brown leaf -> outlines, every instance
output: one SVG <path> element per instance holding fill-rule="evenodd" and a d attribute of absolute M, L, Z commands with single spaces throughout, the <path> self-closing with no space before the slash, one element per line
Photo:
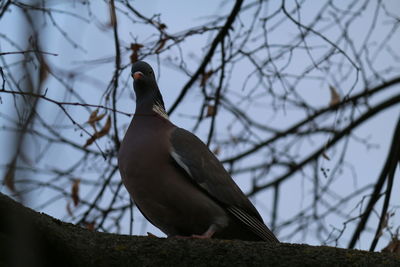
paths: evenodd
<path fill-rule="evenodd" d="M 213 70 L 209 70 L 208 72 L 203 73 L 200 83 L 201 88 L 202 87 L 205 86 L 208 79 L 212 76 L 213 72 Z"/>
<path fill-rule="evenodd" d="M 158 28 L 161 30 L 163 30 L 167 28 L 167 25 L 163 23 L 159 23 L 161 24 L 158 24 Z"/>
<path fill-rule="evenodd" d="M 73 213 L 70 205 L 70 203 L 68 200 L 66 207 L 67 213 L 72 217 L 73 217 Z"/>
<path fill-rule="evenodd" d="M 390 216 L 389 212 L 388 214 L 387 212 L 384 217 L 380 226 L 379 232 L 378 232 L 377 236 L 380 237 L 383 235 L 383 230 L 388 227 L 388 223 Z"/>
<path fill-rule="evenodd" d="M 104 113 L 99 115 L 98 115 L 96 119 L 96 121 L 98 121 L 105 117 L 106 113 Z"/>
<path fill-rule="evenodd" d="M 139 51 L 143 46 L 142 44 L 136 43 L 132 43 L 130 48 L 132 51 L 132 53 L 130 57 L 131 63 L 133 63 L 137 61 L 139 57 Z"/>
<path fill-rule="evenodd" d="M 220 153 L 220 149 L 221 150 L 220 146 L 217 146 L 213 151 L 213 152 L 217 157 Z"/>
<path fill-rule="evenodd" d="M 86 228 L 90 231 L 94 231 L 95 227 L 95 222 L 85 222 L 85 224 Z"/>
<path fill-rule="evenodd" d="M 87 122 L 88 123 L 93 127 L 96 132 L 96 125 L 95 127 L 96 122 L 100 121 L 101 119 L 105 117 L 106 113 L 105 113 L 98 115 L 97 116 L 98 112 L 98 109 L 95 110 L 91 113 L 89 118 Z"/>
<path fill-rule="evenodd" d="M 147 232 L 147 236 L 150 237 L 154 238 L 158 238 L 158 237 L 150 232 Z"/>
<path fill-rule="evenodd" d="M 99 132 L 99 136 L 98 138 L 105 136 L 109 131 L 111 127 L 111 116 L 108 116 L 106 122 L 104 126 Z"/>
<path fill-rule="evenodd" d="M 49 67 L 42 53 L 38 53 L 39 60 L 40 64 L 39 73 L 39 83 L 42 84 L 47 79 L 49 71 Z"/>
<path fill-rule="evenodd" d="M 162 49 L 165 45 L 168 40 L 168 38 L 162 38 L 164 39 L 160 39 L 158 43 L 158 47 L 156 48 L 155 53 L 158 54 Z"/>
<path fill-rule="evenodd" d="M 86 142 L 84 146 L 85 147 L 89 146 L 90 145 L 95 141 L 100 138 L 108 134 L 109 131 L 111 127 L 111 117 L 109 116 L 108 115 L 107 120 L 104 126 L 99 132 L 95 132 Z"/>
<path fill-rule="evenodd" d="M 330 158 L 325 152 L 321 152 L 323 153 L 321 154 L 323 158 L 327 159 L 325 160 L 330 160 Z"/>
<path fill-rule="evenodd" d="M 396 238 L 398 237 L 394 237 L 385 248 L 382 249 L 382 252 L 387 252 L 396 254 L 400 255 L 400 241 Z"/>
<path fill-rule="evenodd" d="M 93 143 L 97 138 L 97 132 L 88 139 L 87 140 L 83 147 L 85 148 Z"/>
<path fill-rule="evenodd" d="M 336 104 L 340 103 L 341 99 L 340 100 L 340 96 L 337 91 L 335 87 L 331 86 L 329 86 L 329 87 L 331 94 L 331 99 L 329 105 L 332 106 L 336 105 Z"/>
<path fill-rule="evenodd" d="M 75 207 L 76 206 L 79 204 L 80 199 L 79 195 L 79 191 L 80 179 L 74 179 L 71 190 L 71 196 Z"/>
<path fill-rule="evenodd" d="M 110 1 L 109 4 L 110 20 L 109 26 L 112 27 L 114 27 L 115 26 L 117 22 L 115 10 L 114 1 Z"/>
<path fill-rule="evenodd" d="M 239 138 L 235 137 L 237 136 L 230 135 L 230 138 L 233 143 L 236 144 L 239 142 Z"/>
<path fill-rule="evenodd" d="M 131 47 L 130 47 L 132 51 L 136 51 L 140 50 L 143 46 L 142 44 L 138 43 L 131 43 Z"/>
<path fill-rule="evenodd" d="M 89 120 L 88 118 L 88 123 L 89 123 L 93 122 L 95 118 L 96 118 L 98 113 L 98 109 L 95 109 L 90 115 Z"/>
<path fill-rule="evenodd" d="M 214 105 L 209 105 L 207 106 L 206 117 L 210 117 L 215 115 L 216 111 L 216 110 Z"/>
<path fill-rule="evenodd" d="M 4 183 L 8 188 L 10 191 L 15 192 L 15 182 L 14 184 L 15 178 L 15 160 L 13 160 L 9 165 L 6 173 L 3 179 Z"/>

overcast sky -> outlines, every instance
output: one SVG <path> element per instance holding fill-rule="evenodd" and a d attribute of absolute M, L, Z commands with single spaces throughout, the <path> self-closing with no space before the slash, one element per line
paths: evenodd
<path fill-rule="evenodd" d="M 98 22 L 106 23 L 109 17 L 108 8 L 102 1 L 92 1 L 90 8 L 99 21 L 93 20 L 86 23 L 68 16 L 56 15 L 57 21 L 68 33 L 71 38 L 84 49 L 75 49 L 56 29 L 49 27 L 42 29 L 47 41 L 42 44 L 45 51 L 56 53 L 57 57 L 46 57 L 56 67 L 71 69 L 82 66 L 82 62 L 114 55 L 114 43 L 111 30 L 98 31 Z M 370 149 L 359 143 L 352 142 L 345 159 L 354 165 L 354 170 L 348 167 L 345 171 L 348 179 L 340 179 L 333 184 L 335 191 L 343 193 L 350 192 L 376 179 L 385 160 L 395 124 L 400 113 L 400 107 L 396 106 L 378 115 L 367 124 L 356 129 L 355 135 L 361 138 L 369 138 L 369 142 L 378 145 Z M 146 15 L 161 14 L 161 19 L 168 27 L 168 31 L 172 33 L 182 31 L 190 25 L 201 25 L 210 15 L 225 14 L 231 9 L 232 3 L 223 1 L 158 1 L 135 1 L 135 7 Z M 88 81 L 76 81 L 74 86 L 89 103 L 98 104 L 102 97 L 101 93 L 111 78 L 113 64 L 94 66 L 82 70 L 91 80 L 91 87 L 87 87 Z M 167 109 L 171 106 L 187 78 L 169 65 L 158 65 L 157 57 L 150 57 L 146 59 L 155 69 Z M 283 221 L 304 206 L 309 192 L 303 177 L 287 182 L 282 189 L 283 197 L 279 207 L 281 211 L 279 221 Z M 177 125 L 190 130 L 194 123 L 181 114 L 195 114 L 199 105 L 199 90 L 194 89 L 185 99 L 184 103 L 170 119 Z M 19 12 L 14 9 L 12 13 L 6 15 L 0 22 L 0 33 L 20 43 L 25 21 Z M 143 42 L 153 37 L 147 28 L 135 25 L 122 18 L 119 22 L 119 30 L 125 44 L 136 41 Z M 204 47 L 213 36 L 189 39 L 182 47 L 184 56 L 191 65 L 205 53 Z M 327 105 L 331 99 L 327 81 L 319 88 L 315 88 L 315 84 L 310 84 L 311 89 L 302 91 L 302 96 L 317 106 Z M 48 161 L 42 166 L 58 166 L 62 169 L 66 162 L 72 162 L 77 156 L 71 151 L 50 150 L 47 155 Z M 272 199 L 271 191 L 259 195 L 253 200 L 268 225 Z M 298 118 L 297 112 L 286 110 L 275 114 L 260 114 L 267 122 L 270 117 L 274 117 L 274 124 L 282 120 L 282 128 Z M 134 227 L 134 234 L 144 234 L 148 231 L 159 236 L 164 236 L 160 231 L 152 226 L 135 210 L 136 223 Z M 0 108 L 0 128 L 8 123 L 4 116 L 13 116 L 14 111 L 12 97 L 0 94 L 2 101 Z M 42 210 L 51 215 L 64 220 L 70 220 L 65 211 L 67 200 L 62 199 Z M 10 159 L 8 138 L 9 134 L 1 130 L 0 137 L 0 150 L 0 164 L 6 164 Z M 135 110 L 134 100 L 132 91 L 123 96 L 119 103 L 119 110 L 131 113 Z M 240 90 L 246 76 L 246 63 L 242 63 L 242 70 L 235 71 L 236 76 L 232 78 L 231 86 Z M 300 235 L 286 241 L 317 245 L 321 243 L 311 234 L 305 237 Z M 62 99 L 63 95 L 57 89 L 58 83 L 53 80 L 48 82 L 48 96 L 57 99 Z M 88 118 L 88 113 L 77 107 L 69 109 L 72 116 L 79 122 L 84 123 Z M 41 194 L 31 197 L 30 207 L 35 207 L 51 196 L 51 192 L 44 190 Z M 84 17 L 88 11 L 78 4 L 73 8 L 65 2 L 60 4 L 53 0 L 55 6 L 61 9 L 67 7 Z M 285 28 L 274 37 L 283 40 L 289 40 L 297 33 L 291 27 Z M 55 109 L 51 103 L 44 103 L 40 108 L 43 113 L 49 112 L 49 120 L 59 120 L 59 116 L 50 112 Z M 363 40 L 365 27 L 362 22 L 353 31 L 353 40 Z M 400 203 L 400 196 L 398 192 L 400 175 L 398 171 L 394 186 L 393 203 Z M 394 14 L 400 14 L 400 1 L 385 1 Z M 303 12 L 303 18 L 310 16 L 318 9 L 316 0 Z M 358 248 L 368 249 L 371 235 L 362 235 Z M 343 219 L 330 217 L 326 224 L 341 229 Z M 80 137 L 79 131 L 69 129 L 65 136 L 80 138 L 82 145 L 86 137 Z M 387 65 L 395 65 L 395 58 L 386 57 L 378 66 L 382 69 Z M 240 177 L 234 177 L 244 191 L 249 190 L 249 183 Z M 7 43 L 0 40 L 0 48 L 1 52 L 15 50 Z M 207 128 L 200 128 L 197 133 L 202 140 L 206 139 Z M 129 87 L 133 86 L 129 76 L 129 72 L 125 72 L 122 77 Z M 394 226 L 400 226 L 400 217 L 397 212 L 391 221 Z M 346 246 L 351 231 L 347 231 L 339 246 Z M 130 118 L 121 115 L 120 120 L 122 124 L 129 124 Z M 373 8 L 365 14 L 372 14 L 363 18 L 367 22 L 372 19 Z M 252 14 L 248 13 L 241 18 L 244 23 L 250 19 Z M 332 163 L 326 159 L 322 165 L 329 169 Z M 400 38 L 398 33 L 392 42 L 400 44 Z M 13 62 L 17 57 L 8 56 L 6 62 Z M 129 64 L 129 56 L 122 58 L 124 64 Z M 128 233 L 128 218 L 124 218 L 127 227 L 122 232 Z M 226 135 L 220 126 L 217 135 Z M 7 192 L 6 187 L 0 186 L 0 192 Z M 379 243 L 378 248 L 384 247 L 387 241 Z M 82 195 L 91 194 L 83 188 Z M 329 151 L 331 157 L 335 157 L 335 151 Z M 297 65 L 303 65 L 300 56 Z M 285 233 L 277 233 L 278 237 L 285 236 Z M 342 92 L 346 93 L 346 88 L 339 88 Z M 353 176 L 353 172 L 357 172 L 357 180 Z M 377 24 L 377 33 L 382 24 Z M 346 207 L 350 209 L 355 208 L 355 201 L 353 206 Z M 63 123 L 68 124 L 64 117 Z M 221 125 L 225 123 L 223 118 Z M 305 149 L 304 154 L 309 152 Z"/>

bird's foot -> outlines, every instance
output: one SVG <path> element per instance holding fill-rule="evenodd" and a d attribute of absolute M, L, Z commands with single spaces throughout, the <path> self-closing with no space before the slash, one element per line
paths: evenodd
<path fill-rule="evenodd" d="M 190 238 L 193 239 L 209 239 L 212 237 L 208 235 L 191 235 Z"/>
<path fill-rule="evenodd" d="M 178 235 L 172 236 L 172 238 L 183 239 L 207 239 L 211 238 L 210 236 L 200 235 L 196 235 L 194 234 L 190 236 L 184 236 Z"/>
<path fill-rule="evenodd" d="M 189 239 L 192 237 L 190 236 L 185 236 L 177 235 L 173 235 L 175 236 L 170 236 L 170 238 L 183 239 Z"/>
<path fill-rule="evenodd" d="M 194 234 L 193 234 L 190 236 L 181 236 L 179 235 L 173 236 L 174 238 L 187 239 L 209 239 L 213 236 L 216 231 L 217 227 L 215 225 L 211 225 L 208 229 L 207 231 L 200 235 Z"/>

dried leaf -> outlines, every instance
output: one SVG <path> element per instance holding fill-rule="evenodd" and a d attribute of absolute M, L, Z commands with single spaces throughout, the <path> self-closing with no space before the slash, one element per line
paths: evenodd
<path fill-rule="evenodd" d="M 85 148 L 93 143 L 97 138 L 97 132 L 88 139 L 87 140 L 84 146 L 83 147 Z"/>
<path fill-rule="evenodd" d="M 158 47 L 156 48 L 155 53 L 158 54 L 162 49 L 165 45 L 168 40 L 168 38 L 162 38 L 164 39 L 160 39 L 158 43 Z"/>
<path fill-rule="evenodd" d="M 104 126 L 99 132 L 95 132 L 86 142 L 84 146 L 85 147 L 89 146 L 90 145 L 95 141 L 100 138 L 108 134 L 109 131 L 111 127 L 111 117 L 109 116 L 108 115 L 107 120 Z"/>
<path fill-rule="evenodd" d="M 80 199 L 79 195 L 79 191 L 80 179 L 74 179 L 71 190 L 71 196 L 75 207 L 76 206 L 79 204 Z"/>
<path fill-rule="evenodd" d="M 142 44 L 136 43 L 132 43 L 130 48 L 132 51 L 132 53 L 130 57 L 131 63 L 133 63 L 137 61 L 138 61 L 139 55 L 139 51 L 143 46 Z"/>
<path fill-rule="evenodd" d="M 233 144 L 237 144 L 239 142 L 239 138 L 235 137 L 237 136 L 230 135 L 230 138 L 233 143 Z"/>
<path fill-rule="evenodd" d="M 214 105 L 209 105 L 207 106 L 206 117 L 210 117 L 215 115 L 216 111 L 216 110 Z"/>
<path fill-rule="evenodd" d="M 99 115 L 95 118 L 95 122 L 99 121 L 105 117 L 106 113 L 104 113 Z"/>
<path fill-rule="evenodd" d="M 325 160 L 330 160 L 330 158 L 325 152 L 321 152 L 323 153 L 321 154 L 323 158 L 327 159 Z"/>
<path fill-rule="evenodd" d="M 163 23 L 160 23 L 158 26 L 159 29 L 162 30 L 166 29 L 167 27 L 167 25 Z"/>
<path fill-rule="evenodd" d="M 340 101 L 340 96 L 337 91 L 335 87 L 331 86 L 329 86 L 329 87 L 331 94 L 330 106 L 333 106 L 339 103 L 340 103 L 341 99 Z"/>
<path fill-rule="evenodd" d="M 387 252 L 396 254 L 400 254 L 400 242 L 396 237 L 392 239 L 386 247 L 382 249 L 382 252 Z"/>
<path fill-rule="evenodd" d="M 108 116 L 106 122 L 104 126 L 99 132 L 99 136 L 98 138 L 105 136 L 109 131 L 111 127 L 111 116 Z"/>
<path fill-rule="evenodd" d="M 42 84 L 47 79 L 49 71 L 49 67 L 42 53 L 38 53 L 39 60 L 40 64 L 39 73 L 39 83 Z"/>
<path fill-rule="evenodd" d="M 97 116 L 98 112 L 98 109 L 95 110 L 91 113 L 89 118 L 87 122 L 88 123 L 93 127 L 96 132 L 96 125 L 95 127 L 96 122 L 100 121 L 101 119 L 105 117 L 106 113 L 105 113 L 98 115 Z"/>
<path fill-rule="evenodd" d="M 147 236 L 150 237 L 154 238 L 158 238 L 158 237 L 150 232 L 147 232 Z"/>
<path fill-rule="evenodd" d="M 213 151 L 213 152 L 217 157 L 220 153 L 220 149 L 221 150 L 220 146 L 217 146 Z"/>
<path fill-rule="evenodd" d="M 109 26 L 112 27 L 113 27 L 116 25 L 117 19 L 116 21 L 116 16 L 114 3 L 115 2 L 111 1 L 109 3 L 110 20 Z"/>
<path fill-rule="evenodd" d="M 140 50 L 143 46 L 142 44 L 136 43 L 132 43 L 130 48 L 131 48 L 132 51 L 136 51 Z"/>
<path fill-rule="evenodd" d="M 95 222 L 85 222 L 85 227 L 90 231 L 94 231 L 95 227 Z"/>
<path fill-rule="evenodd" d="M 70 205 L 70 203 L 68 200 L 66 207 L 67 213 L 72 217 L 73 217 L 73 213 Z"/>
<path fill-rule="evenodd" d="M 387 212 L 384 217 L 380 226 L 379 232 L 378 232 L 377 236 L 380 237 L 383 235 L 383 230 L 388 227 L 388 223 L 390 216 L 389 212 L 388 214 Z"/>
<path fill-rule="evenodd" d="M 87 122 L 91 125 L 94 123 L 98 113 L 98 109 L 95 109 L 90 115 L 90 116 Z"/>
<path fill-rule="evenodd" d="M 209 70 L 208 72 L 203 73 L 200 83 L 201 88 L 202 87 L 206 85 L 207 80 L 211 77 L 214 72 L 213 70 Z"/>
<path fill-rule="evenodd" d="M 9 164 L 8 168 L 3 180 L 4 180 L 4 184 L 7 186 L 10 191 L 15 192 L 15 182 L 14 184 L 15 178 L 15 160 L 12 160 L 14 161 L 10 163 L 12 164 Z"/>

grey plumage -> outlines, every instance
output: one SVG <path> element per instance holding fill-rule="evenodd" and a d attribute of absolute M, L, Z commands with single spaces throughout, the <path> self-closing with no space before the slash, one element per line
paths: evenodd
<path fill-rule="evenodd" d="M 274 235 L 263 222 L 259 213 L 235 183 L 219 161 L 203 142 L 190 132 L 177 127 L 168 120 L 161 94 L 158 88 L 152 68 L 147 63 L 140 61 L 133 64 L 132 71 L 136 96 L 136 111 L 121 146 L 119 153 L 118 160 L 121 176 L 124 184 L 136 204 L 147 219 L 169 236 L 187 236 L 250 240 L 262 240 L 272 242 L 279 242 Z"/>

